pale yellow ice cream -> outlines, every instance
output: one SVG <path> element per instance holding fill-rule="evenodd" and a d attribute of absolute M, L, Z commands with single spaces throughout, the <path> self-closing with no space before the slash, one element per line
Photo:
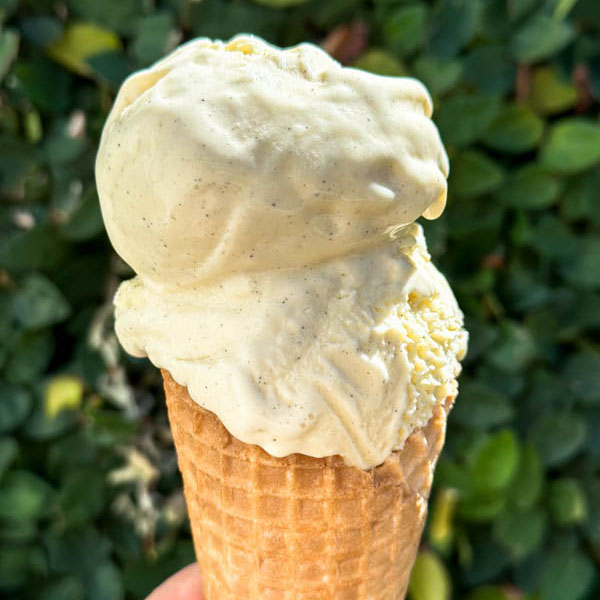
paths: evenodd
<path fill-rule="evenodd" d="M 217 414 L 232 435 L 278 456 L 296 452 L 318 457 L 340 453 L 348 464 L 368 468 L 381 463 L 415 429 L 428 421 L 434 404 L 453 392 L 466 344 L 461 313 L 445 279 L 430 262 L 420 227 L 410 224 L 422 214 L 433 219 L 444 209 L 448 160 L 431 117 L 431 101 L 423 85 L 412 79 L 382 77 L 343 67 L 309 43 L 284 51 L 251 37 L 239 37 L 226 44 L 203 39 L 190 42 L 150 69 L 133 75 L 123 84 L 105 127 L 95 169 L 105 224 L 114 247 L 139 276 L 122 284 L 116 297 L 116 331 L 125 349 L 136 356 L 147 356 L 187 388 L 194 401 Z"/>

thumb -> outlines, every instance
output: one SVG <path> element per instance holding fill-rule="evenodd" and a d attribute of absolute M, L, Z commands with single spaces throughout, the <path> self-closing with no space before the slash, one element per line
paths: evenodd
<path fill-rule="evenodd" d="M 198 565 L 195 563 L 179 571 L 164 582 L 149 595 L 146 600 L 206 600 L 202 588 L 202 577 Z"/>

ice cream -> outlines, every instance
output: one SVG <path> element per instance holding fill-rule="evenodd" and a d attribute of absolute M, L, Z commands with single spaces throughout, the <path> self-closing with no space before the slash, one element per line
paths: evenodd
<path fill-rule="evenodd" d="M 138 275 L 121 286 L 115 299 L 117 335 L 127 352 L 148 357 L 188 390 L 195 403 L 216 414 L 230 434 L 277 457 L 297 453 L 315 457 L 340 455 L 347 465 L 368 469 L 380 464 L 431 418 L 435 405 L 452 395 L 466 345 L 462 316 L 447 282 L 431 263 L 420 227 L 413 223 L 418 217 L 436 218 L 445 206 L 448 161 L 431 116 L 431 101 L 425 88 L 413 79 L 381 77 L 341 66 L 309 43 L 285 51 L 244 35 L 225 43 L 203 39 L 190 42 L 151 68 L 133 75 L 122 86 L 104 130 L 95 168 L 104 221 L 113 246 Z"/>

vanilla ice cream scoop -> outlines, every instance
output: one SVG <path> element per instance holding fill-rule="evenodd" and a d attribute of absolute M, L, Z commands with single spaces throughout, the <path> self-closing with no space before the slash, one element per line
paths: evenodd
<path fill-rule="evenodd" d="M 420 216 L 437 217 L 445 207 L 448 160 L 431 119 L 431 100 L 425 88 L 414 79 L 382 77 L 342 66 L 317 47 L 305 44 L 283 51 L 253 37 L 235 37 L 229 44 L 205 39 L 191 41 L 151 68 L 132 75 L 122 86 L 104 129 L 97 160 L 96 177 L 105 222 L 113 247 L 147 284 L 178 289 L 226 275 L 308 265 L 372 248 L 389 240 L 390 229 L 402 227 Z"/>
<path fill-rule="evenodd" d="M 456 394 L 456 381 L 467 340 L 463 318 L 448 283 L 431 262 L 421 228 L 413 222 L 420 216 L 436 218 L 445 206 L 448 160 L 431 117 L 431 101 L 425 88 L 414 79 L 383 77 L 343 67 L 310 43 L 282 51 L 254 37 L 242 36 L 225 43 L 202 39 L 188 43 L 151 68 L 132 75 L 121 88 L 104 129 L 95 169 L 103 216 L 113 247 L 139 276 L 121 284 L 115 299 L 117 336 L 132 355 L 145 356 L 187 388 L 194 401 L 216 414 L 230 433 L 243 442 L 259 445 L 275 457 L 296 453 L 317 457 L 340 455 L 350 465 L 366 469 L 382 463 L 394 449 L 400 449 L 411 432 L 427 423 L 435 405 Z"/>

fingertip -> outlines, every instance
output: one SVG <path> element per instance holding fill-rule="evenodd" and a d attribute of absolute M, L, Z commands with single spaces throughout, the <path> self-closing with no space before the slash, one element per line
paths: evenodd
<path fill-rule="evenodd" d="M 168 579 L 151 593 L 146 600 L 205 600 L 202 587 L 202 577 L 198 565 L 194 563 L 182 569 Z"/>

